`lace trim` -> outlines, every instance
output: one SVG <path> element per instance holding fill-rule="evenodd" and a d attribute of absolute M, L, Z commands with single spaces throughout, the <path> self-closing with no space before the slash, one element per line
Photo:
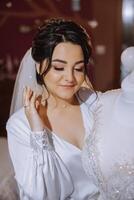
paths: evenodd
<path fill-rule="evenodd" d="M 103 191 L 105 190 L 103 187 L 103 183 L 105 183 L 105 180 L 103 176 L 100 168 L 99 159 L 99 153 L 97 149 L 96 144 L 98 143 L 99 137 L 96 137 L 96 135 L 99 131 L 99 129 L 102 124 L 101 119 L 103 119 L 100 114 L 102 110 L 102 105 L 98 103 L 94 111 L 93 116 L 94 123 L 92 129 L 88 135 L 85 139 L 85 143 L 84 145 L 82 158 L 84 167 L 87 174 L 93 179 L 95 184 Z"/>
<path fill-rule="evenodd" d="M 85 140 L 85 144 L 83 149 L 83 153 L 82 157 L 83 165 L 88 176 L 90 176 L 92 180 L 93 179 L 95 184 L 99 187 L 101 198 L 104 200 L 134 200 L 134 161 L 133 159 L 132 163 L 127 163 L 127 161 L 121 162 L 120 161 L 113 166 L 111 170 L 111 176 L 110 176 L 106 179 L 103 174 L 101 170 L 100 164 L 99 157 L 100 154 L 98 149 L 97 146 L 98 141 L 101 139 L 99 135 L 99 129 L 103 124 L 102 119 L 103 121 L 103 117 L 101 112 L 102 110 L 102 105 L 100 104 L 99 103 L 94 112 L 94 124 L 92 129 L 89 134 Z"/>
<path fill-rule="evenodd" d="M 108 177 L 107 184 L 107 190 L 108 196 L 110 199 L 111 200 L 134 200 L 134 164 L 134 160 L 132 163 L 128 163 L 126 162 L 123 164 L 116 163 L 112 169 L 112 173 L 110 177 Z"/>
<path fill-rule="evenodd" d="M 32 147 L 35 151 L 46 150 L 52 150 L 52 147 L 49 141 L 48 134 L 50 134 L 46 131 L 48 130 L 46 130 L 39 132 L 35 132 L 31 133 L 30 138 L 30 143 Z"/>

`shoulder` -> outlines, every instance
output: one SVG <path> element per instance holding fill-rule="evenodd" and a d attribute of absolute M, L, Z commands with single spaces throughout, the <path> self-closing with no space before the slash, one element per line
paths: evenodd
<path fill-rule="evenodd" d="M 6 124 L 6 127 L 8 134 L 11 133 L 16 134 L 20 133 L 21 135 L 21 133 L 25 134 L 29 134 L 30 132 L 30 127 L 24 111 L 24 108 L 22 108 L 20 109 L 12 115 L 11 115 Z"/>
<path fill-rule="evenodd" d="M 93 91 L 87 88 L 81 88 L 79 91 L 78 96 L 81 102 L 87 103 L 88 105 L 92 104 L 96 104 L 101 101 L 112 101 L 116 99 L 120 94 L 121 93 L 121 89 L 120 88 L 118 89 L 109 90 L 105 92 L 97 91 Z"/>
<path fill-rule="evenodd" d="M 99 100 L 103 102 L 110 102 L 108 103 L 115 101 L 117 99 L 121 92 L 121 89 L 112 89 L 114 90 L 109 90 L 103 93 L 101 93 Z"/>

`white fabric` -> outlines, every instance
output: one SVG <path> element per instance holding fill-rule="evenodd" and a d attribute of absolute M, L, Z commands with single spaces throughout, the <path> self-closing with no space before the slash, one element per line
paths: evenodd
<path fill-rule="evenodd" d="M 39 94 L 43 91 L 42 90 L 41 86 L 37 83 L 36 78 L 36 71 L 35 62 L 32 58 L 31 53 L 31 49 L 29 49 L 25 54 L 21 62 L 17 75 L 14 88 L 12 99 L 10 110 L 10 115 L 11 115 L 23 106 L 23 90 L 25 86 L 28 86 L 35 91 L 36 91 L 37 94 Z"/>
<path fill-rule="evenodd" d="M 98 186 L 100 193 L 99 200 L 134 200 L 134 71 L 129 76 L 124 79 L 122 83 L 122 89 L 110 91 L 100 95 L 98 102 L 94 111 L 94 124 L 90 133 L 86 140 L 85 145 L 83 152 L 83 165 L 89 177 L 92 177 L 93 182 Z"/>
<path fill-rule="evenodd" d="M 96 200 L 98 195 L 98 189 L 87 176 L 82 166 L 81 157 L 82 153 L 80 149 L 60 138 L 54 133 L 51 133 L 48 129 L 43 133 L 31 133 L 29 125 L 24 112 L 23 108 L 22 108 L 10 117 L 7 124 L 8 138 L 10 154 L 12 159 L 15 171 L 15 177 L 17 181 L 19 186 L 21 199 L 26 200 L 63 200 L 67 199 L 74 200 Z M 81 104 L 80 106 L 83 118 L 83 122 L 85 127 L 85 134 L 90 131 L 90 125 L 89 120 L 91 116 L 90 107 L 92 101 L 93 103 L 93 98 L 91 97 L 86 102 Z"/>

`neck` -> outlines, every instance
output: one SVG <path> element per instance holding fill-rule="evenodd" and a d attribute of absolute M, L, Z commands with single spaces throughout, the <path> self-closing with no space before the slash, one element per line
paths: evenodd
<path fill-rule="evenodd" d="M 56 97 L 52 95 L 50 95 L 47 101 L 49 107 L 54 108 L 59 108 L 63 109 L 68 108 L 74 105 L 78 105 L 78 101 L 76 97 L 77 96 L 74 96 L 70 99 L 64 99 L 57 97 Z"/>

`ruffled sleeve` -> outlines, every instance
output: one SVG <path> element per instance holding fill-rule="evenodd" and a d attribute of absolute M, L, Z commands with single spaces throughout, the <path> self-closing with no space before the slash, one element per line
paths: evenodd
<path fill-rule="evenodd" d="M 24 112 L 21 110 L 13 115 L 8 121 L 6 126 L 8 135 L 9 152 L 12 160 L 15 172 L 15 177 L 17 181 L 19 187 L 20 193 L 20 198 L 24 200 L 62 200 L 69 199 L 73 191 L 73 184 L 69 173 L 66 167 L 58 155 L 54 150 L 52 143 L 49 138 L 49 131 L 45 130 L 41 132 L 31 132 L 27 121 Z"/>

